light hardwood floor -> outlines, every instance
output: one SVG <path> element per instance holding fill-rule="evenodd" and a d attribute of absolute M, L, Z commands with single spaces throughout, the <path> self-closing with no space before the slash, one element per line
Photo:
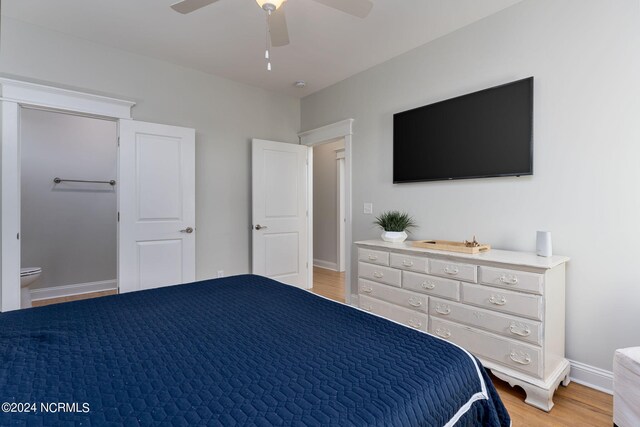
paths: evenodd
<path fill-rule="evenodd" d="M 524 403 L 525 394 L 521 389 L 510 387 L 507 383 L 492 376 L 493 381 L 512 419 L 512 426 L 551 427 L 609 427 L 613 426 L 612 417 L 612 396 L 572 382 L 568 387 L 560 387 L 554 397 L 555 406 L 549 414 L 539 410 Z M 344 273 L 338 273 L 330 270 L 314 267 L 314 277 L 313 292 L 344 303 Z"/>
<path fill-rule="evenodd" d="M 345 302 L 344 295 L 344 273 L 340 273 L 332 270 L 316 267 L 314 265 L 313 274 L 313 288 L 310 290 L 315 293 L 343 303 Z"/>
<path fill-rule="evenodd" d="M 106 291 L 82 294 L 57 298 L 45 299 L 31 302 L 33 307 L 37 307 L 66 302 L 88 299 L 117 294 L 117 290 L 109 290 L 111 291 Z"/>

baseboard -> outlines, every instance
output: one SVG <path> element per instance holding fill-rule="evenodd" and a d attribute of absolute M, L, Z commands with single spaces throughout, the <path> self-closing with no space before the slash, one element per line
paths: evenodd
<path fill-rule="evenodd" d="M 613 373 L 609 371 L 589 365 L 580 362 L 569 360 L 571 367 L 570 377 L 572 381 L 609 394 L 613 394 Z"/>
<path fill-rule="evenodd" d="M 101 281 L 75 284 L 36 289 L 32 289 L 30 292 L 32 300 L 35 301 L 46 299 L 57 298 L 88 293 L 99 292 L 117 289 L 117 280 L 113 279 L 114 280 Z"/>
<path fill-rule="evenodd" d="M 333 262 L 323 261 L 325 260 L 314 259 L 313 264 L 316 267 L 327 269 L 335 271 L 338 271 L 338 268 L 337 263 Z"/>

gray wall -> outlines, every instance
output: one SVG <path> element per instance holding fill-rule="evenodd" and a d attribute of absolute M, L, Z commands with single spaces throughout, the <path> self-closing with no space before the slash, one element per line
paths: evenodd
<path fill-rule="evenodd" d="M 23 267 L 39 266 L 44 270 L 39 280 L 31 288 L 40 288 L 117 279 L 117 221 L 117 205 L 115 187 L 103 184 L 62 183 L 56 185 L 51 181 L 55 176 L 72 179 L 109 180 L 117 178 L 117 122 L 34 110 L 22 109 L 21 120 L 21 260 Z"/>
<path fill-rule="evenodd" d="M 106 47 L 2 17 L 0 56 L 0 73 L 24 79 L 45 81 L 64 87 L 69 86 L 117 97 L 132 99 L 137 102 L 132 115 L 138 120 L 196 128 L 196 181 L 197 277 L 201 279 L 215 277 L 217 270 L 224 270 L 226 275 L 249 272 L 250 265 L 250 139 L 254 137 L 296 143 L 299 126 L 299 100 L 157 60 Z"/>
<path fill-rule="evenodd" d="M 528 0 L 302 99 L 301 129 L 308 130 L 346 118 L 354 118 L 353 155 L 354 240 L 380 237 L 372 224 L 373 216 L 362 214 L 363 202 L 374 202 L 374 215 L 386 209 L 404 209 L 416 217 L 420 226 L 411 238 L 467 239 L 474 235 L 497 248 L 530 251 L 535 250 L 535 230 L 552 230 L 555 253 L 572 257 L 567 269 L 567 357 L 608 370 L 612 368 L 613 349 L 640 344 L 640 279 L 631 271 L 638 265 L 640 233 L 639 167 L 640 149 L 640 1 Z M 392 114 L 400 111 L 528 76 L 535 76 L 534 177 L 484 179 L 392 185 Z"/>
<path fill-rule="evenodd" d="M 337 269 L 337 210 L 338 206 L 337 171 L 336 150 L 344 148 L 344 139 L 336 142 L 315 146 L 313 150 L 313 222 L 313 256 L 315 260 L 336 264 Z"/>

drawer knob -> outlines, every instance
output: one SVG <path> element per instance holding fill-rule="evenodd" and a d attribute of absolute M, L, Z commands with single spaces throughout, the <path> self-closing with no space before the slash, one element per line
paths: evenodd
<path fill-rule="evenodd" d="M 421 286 L 422 288 L 432 290 L 430 289 L 434 289 L 436 286 L 436 284 L 434 282 L 430 281 L 426 281 L 421 284 Z"/>
<path fill-rule="evenodd" d="M 451 275 L 456 275 L 460 272 L 459 271 L 458 267 L 454 266 L 446 266 L 443 270 L 446 274 Z"/>
<path fill-rule="evenodd" d="M 403 260 L 402 263 L 403 267 L 404 266 L 410 267 L 414 265 L 413 261 Z"/>
<path fill-rule="evenodd" d="M 368 257 L 369 260 L 377 260 L 378 258 L 378 256 L 373 254 L 369 254 Z"/>
<path fill-rule="evenodd" d="M 435 311 L 440 314 L 445 315 L 447 315 L 451 313 L 451 310 L 449 306 L 445 304 L 441 304 L 439 302 L 436 306 Z"/>
<path fill-rule="evenodd" d="M 499 280 L 503 283 L 506 284 L 510 285 L 514 285 L 518 284 L 518 280 L 517 276 L 513 275 L 502 275 Z"/>
<path fill-rule="evenodd" d="M 408 325 L 416 329 L 421 327 L 422 325 L 421 321 L 413 319 L 409 319 L 407 323 L 408 323 Z"/>
<path fill-rule="evenodd" d="M 531 334 L 531 330 L 528 326 L 521 323 L 511 322 L 510 327 L 509 329 L 512 334 L 520 336 L 525 337 L 529 336 Z"/>
<path fill-rule="evenodd" d="M 524 365 L 528 365 L 531 363 L 531 359 L 529 354 L 524 352 L 520 352 L 512 351 L 511 352 L 509 356 L 511 360 L 519 364 Z"/>
<path fill-rule="evenodd" d="M 362 286 L 361 288 L 362 292 L 368 293 L 372 293 L 373 289 L 370 287 Z"/>
<path fill-rule="evenodd" d="M 372 309 L 373 308 L 369 305 L 365 305 L 361 306 L 362 309 L 368 312 L 370 312 Z"/>
<path fill-rule="evenodd" d="M 500 296 L 492 295 L 490 299 L 489 297 L 489 302 L 495 305 L 502 306 L 506 305 L 507 301 L 505 297 L 504 296 Z"/>
<path fill-rule="evenodd" d="M 374 277 L 377 278 L 383 278 L 384 276 L 384 274 L 380 272 L 374 271 L 373 274 Z"/>
<path fill-rule="evenodd" d="M 448 330 L 444 328 L 437 328 L 435 331 L 436 335 L 441 336 L 439 337 L 447 339 L 451 337 L 451 332 Z"/>
<path fill-rule="evenodd" d="M 410 297 L 408 301 L 409 304 L 414 307 L 421 307 L 422 305 L 422 303 L 418 298 L 414 297 Z"/>

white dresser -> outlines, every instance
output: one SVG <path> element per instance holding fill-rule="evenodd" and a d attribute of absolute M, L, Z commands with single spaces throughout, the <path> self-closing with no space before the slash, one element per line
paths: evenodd
<path fill-rule="evenodd" d="M 539 257 L 532 253 L 495 250 L 476 255 L 437 251 L 412 247 L 410 242 L 397 244 L 372 240 L 358 242 L 358 296 L 360 308 L 458 344 L 478 357 L 487 368 L 512 386 L 519 385 L 527 392 L 526 403 L 549 412 L 553 405 L 552 397 L 559 384 L 568 385 L 570 366 L 564 356 L 565 342 L 565 263 L 570 259 L 562 256 Z"/>

